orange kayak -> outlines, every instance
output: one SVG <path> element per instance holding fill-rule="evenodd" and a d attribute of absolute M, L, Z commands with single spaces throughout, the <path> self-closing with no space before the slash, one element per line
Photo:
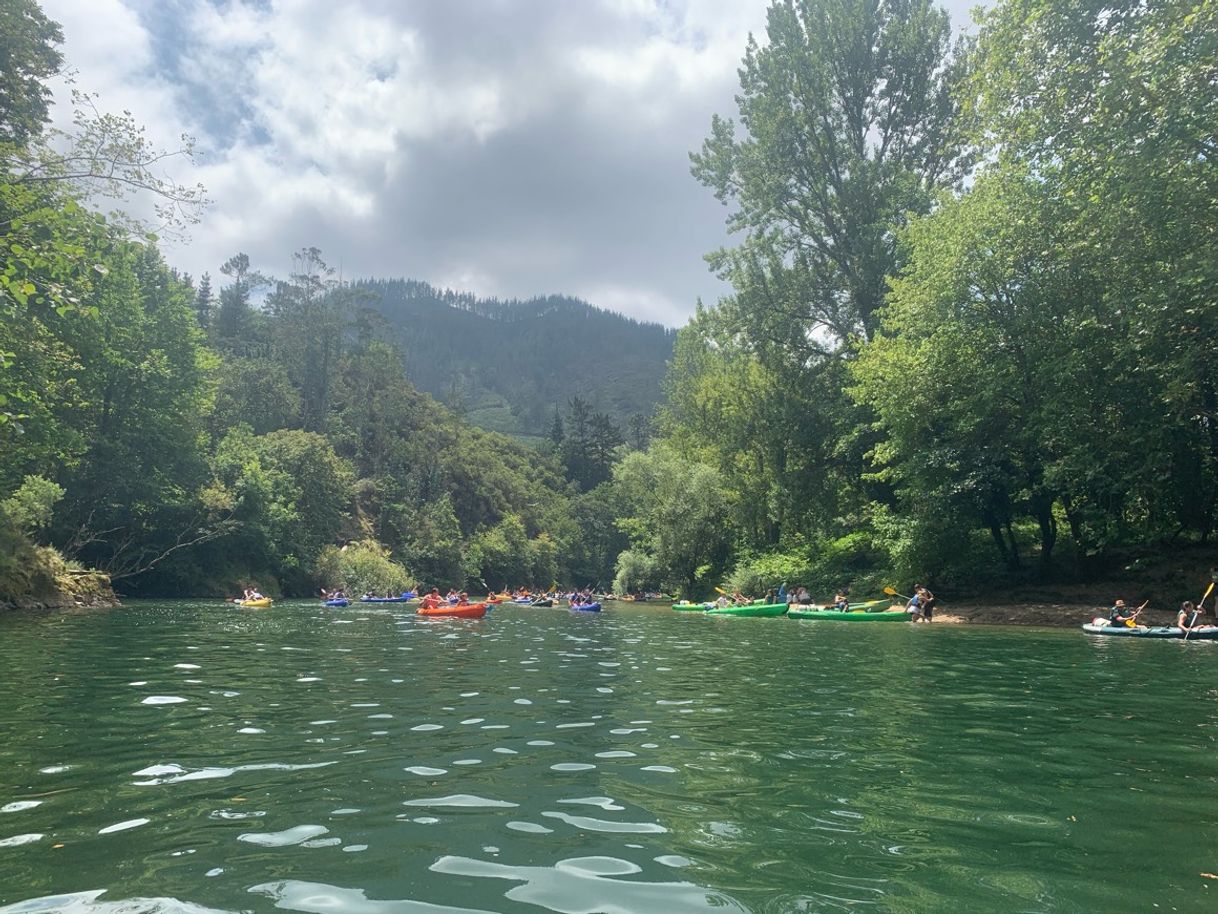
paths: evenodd
<path fill-rule="evenodd" d="M 487 613 L 487 603 L 472 603 L 464 605 L 444 605 L 428 608 L 419 608 L 416 613 L 421 616 L 444 617 L 481 618 Z"/>

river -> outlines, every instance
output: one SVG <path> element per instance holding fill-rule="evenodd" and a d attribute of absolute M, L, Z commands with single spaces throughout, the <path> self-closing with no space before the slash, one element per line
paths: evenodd
<path fill-rule="evenodd" d="M 200 601 L 143 602 L 115 610 L 0 617 L 0 913 L 148 914 L 295 911 L 317 914 L 438 914 L 442 912 L 925 912 L 1213 911 L 1217 905 L 1218 837 L 1218 643 L 1142 642 L 1088 637 L 1079 631 L 717 618 L 612 603 L 601 615 L 502 606 L 480 621 L 418 619 L 404 606 L 329 610 L 303 602 L 250 611 Z"/>

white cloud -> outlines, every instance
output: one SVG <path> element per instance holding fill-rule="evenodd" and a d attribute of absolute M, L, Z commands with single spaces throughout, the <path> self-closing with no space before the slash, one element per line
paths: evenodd
<path fill-rule="evenodd" d="M 688 174 L 688 152 L 701 144 L 713 113 L 733 114 L 737 71 L 749 31 L 764 32 L 765 0 L 482 0 L 478 2 L 282 0 L 266 3 L 249 0 L 44 0 L 44 9 L 65 28 L 65 55 L 83 87 L 98 92 L 109 109 L 127 108 L 167 147 L 184 131 L 199 138 L 200 167 L 180 180 L 204 182 L 215 202 L 189 243 L 168 250 L 170 261 L 197 275 L 242 249 L 265 271 L 284 274 L 294 249 L 315 244 L 348 275 L 410 276 L 487 295 L 519 296 L 565 291 L 639 317 L 680 324 L 699 296 L 711 301 L 724 291 L 701 257 L 724 242 L 723 209 Z"/>

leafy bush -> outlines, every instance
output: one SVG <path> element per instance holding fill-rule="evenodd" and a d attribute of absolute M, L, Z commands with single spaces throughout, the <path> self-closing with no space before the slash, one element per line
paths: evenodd
<path fill-rule="evenodd" d="M 643 590 L 659 588 L 658 570 L 652 557 L 639 550 L 625 550 L 618 556 L 613 590 L 618 593 L 627 593 Z"/>
<path fill-rule="evenodd" d="M 749 595 L 761 595 L 785 582 L 790 589 L 802 583 L 807 586 L 812 577 L 810 560 L 804 547 L 768 553 L 742 559 L 728 578 L 728 587 Z"/>
<path fill-rule="evenodd" d="M 409 572 L 402 566 L 392 561 L 387 550 L 374 540 L 365 540 L 339 548 L 334 546 L 325 546 L 318 559 L 316 573 L 323 586 L 330 588 L 340 587 L 350 593 L 398 594 L 408 589 L 412 582 Z"/>
<path fill-rule="evenodd" d="M 0 503 L 0 509 L 12 525 L 28 534 L 33 534 L 49 525 L 52 518 L 54 506 L 65 495 L 65 490 L 57 484 L 38 475 L 26 475 L 22 484 L 9 498 Z"/>

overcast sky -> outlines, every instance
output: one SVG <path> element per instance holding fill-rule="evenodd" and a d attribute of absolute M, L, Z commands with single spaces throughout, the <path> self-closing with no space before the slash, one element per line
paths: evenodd
<path fill-rule="evenodd" d="M 125 0 L 41 0 L 44 10 L 65 29 L 64 54 L 80 88 L 99 93 L 105 110 L 129 110 L 163 146 L 187 132 L 198 142 L 197 166 L 174 173 L 183 183 L 203 182 L 214 202 L 187 242 L 165 244 L 169 262 L 197 277 L 242 250 L 263 273 L 287 275 L 292 251 L 314 244 L 345 277 L 410 277 L 484 296 L 519 297 L 563 292 L 641 319 L 682 325 L 699 297 L 711 303 L 727 290 L 707 271 L 703 255 L 729 241 L 723 226 L 726 210 L 689 175 L 688 153 L 700 147 L 714 113 L 734 116 L 737 72 L 749 31 L 764 35 L 766 0 Z M 947 2 L 960 26 L 973 0 Z"/>

